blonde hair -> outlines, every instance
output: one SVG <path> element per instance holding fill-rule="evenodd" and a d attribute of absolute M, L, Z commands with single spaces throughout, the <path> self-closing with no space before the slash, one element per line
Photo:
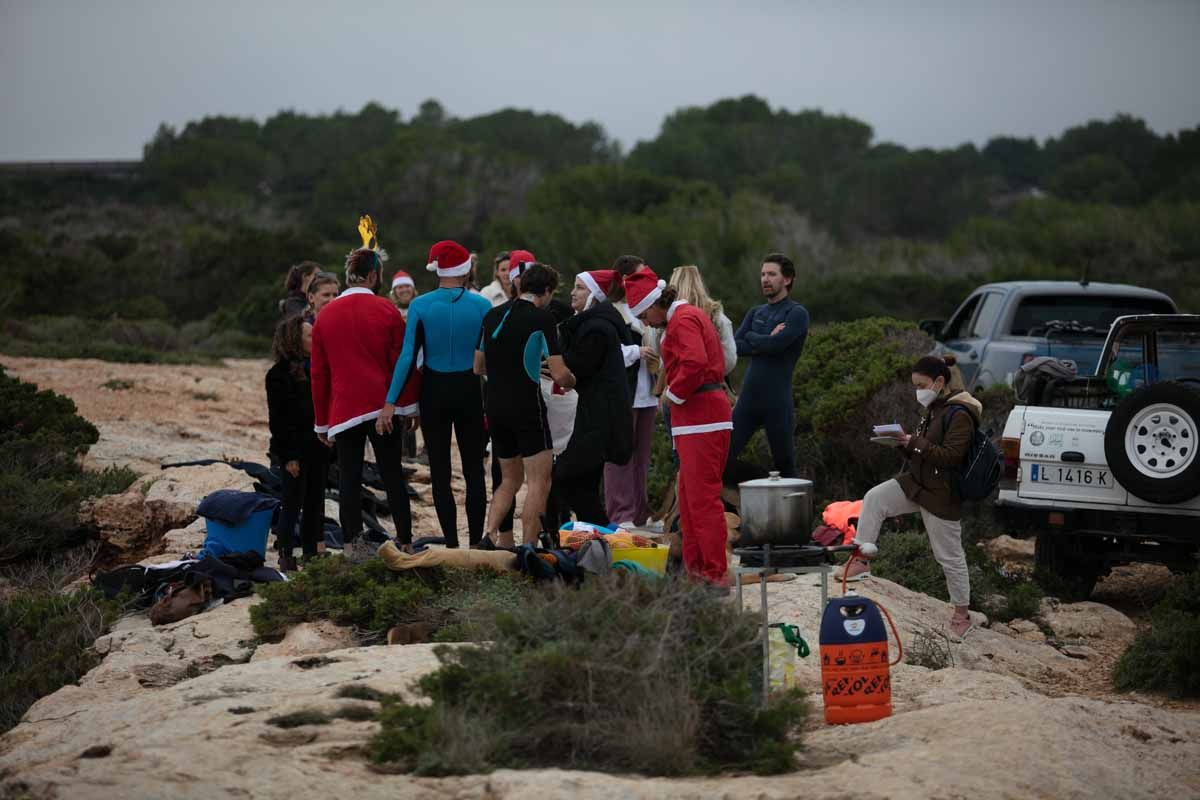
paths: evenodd
<path fill-rule="evenodd" d="M 685 301 L 703 311 L 708 315 L 715 326 L 723 312 L 722 304 L 710 297 L 703 281 L 698 267 L 694 265 L 684 265 L 674 269 L 670 278 L 669 285 L 677 289 L 678 299 Z"/>

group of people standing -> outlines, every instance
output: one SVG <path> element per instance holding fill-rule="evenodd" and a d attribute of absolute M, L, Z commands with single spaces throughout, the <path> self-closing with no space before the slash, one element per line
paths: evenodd
<path fill-rule="evenodd" d="M 377 294 L 384 285 L 382 253 L 368 246 L 351 251 L 345 266 L 346 290 L 339 292 L 337 277 L 308 262 L 292 267 L 275 340 L 276 363 L 266 376 L 273 454 L 283 468 L 284 508 L 279 534 L 283 568 L 293 568 L 291 533 L 298 517 L 305 558 L 319 554 L 324 488 L 330 457 L 339 461 L 340 519 L 348 555 L 362 547 L 361 482 L 366 441 L 374 447 L 400 545 L 413 542 L 409 498 L 403 475 L 404 438 L 420 427 L 429 463 L 434 503 L 446 547 L 458 547 L 458 504 L 452 490 L 451 435 L 457 443 L 464 484 L 468 545 L 513 547 L 516 494 L 526 487 L 520 515 L 523 543 L 535 544 L 541 531 L 571 519 L 603 525 L 640 526 L 650 518 L 646 489 L 653 432 L 660 412 L 671 434 L 685 569 L 694 577 L 722 586 L 728 578 L 722 480 L 756 430 L 764 429 L 775 467 L 784 477 L 795 477 L 792 375 L 808 334 L 809 313 L 790 297 L 796 268 L 781 252 L 764 256 L 759 277 L 765 303 L 751 309 L 736 328 L 708 293 L 696 266 L 677 267 L 667 283 L 636 255 L 620 256 L 610 268 L 577 273 L 565 303 L 556 298 L 561 275 L 526 249 L 499 253 L 490 285 L 474 288 L 475 257 L 455 241 L 442 241 L 430 248 L 428 270 L 437 274 L 438 288 L 420 295 L 407 272 L 395 272 L 387 300 Z M 980 406 L 956 381 L 948 360 L 928 356 L 913 368 L 916 396 L 927 409 L 917 434 L 903 438 L 905 471 L 865 495 L 858 537 L 873 542 L 885 517 L 921 511 L 956 607 L 950 626 L 957 633 L 969 628 L 967 571 L 961 543 L 960 506 L 947 472 L 964 459 Z M 736 400 L 728 379 L 740 356 L 750 361 Z M 867 565 L 853 561 L 845 571 L 850 581 L 870 574 Z M 490 448 L 493 491 L 489 508 L 485 463 Z M 941 415 L 956 405 L 970 412 L 951 421 Z"/>
<path fill-rule="evenodd" d="M 457 444 L 465 495 L 468 546 L 515 546 L 513 530 L 517 493 L 526 487 L 519 515 L 524 543 L 570 519 L 602 525 L 639 526 L 651 519 L 646 487 L 652 439 L 660 409 L 672 434 L 685 567 L 691 574 L 716 583 L 725 582 L 725 525 L 720 492 L 725 465 L 759 425 L 767 427 L 774 458 L 787 474 L 795 474 L 790 441 L 790 384 L 770 400 L 760 396 L 777 382 L 776 369 L 789 376 L 809 324 L 804 308 L 788 300 L 795 267 L 782 253 L 766 256 L 761 276 L 767 305 L 751 312 L 737 331 L 707 290 L 696 266 L 678 267 L 667 284 L 639 256 L 620 256 L 610 268 L 579 272 L 569 290 L 569 304 L 556 298 L 561 275 L 525 249 L 502 252 L 493 261 L 493 282 L 477 291 L 474 287 L 475 258 L 457 242 L 441 241 L 430 249 L 428 269 L 437 276 L 437 289 L 419 295 L 410 274 L 395 272 L 387 300 L 377 294 L 384 283 L 382 254 L 374 248 L 357 248 L 346 258 L 346 289 L 338 294 L 337 278 L 308 261 L 291 269 L 274 347 L 276 360 L 267 377 L 273 455 L 283 469 L 285 510 L 280 526 L 281 565 L 293 569 L 291 534 L 298 517 L 304 557 L 318 555 L 325 479 L 331 455 L 338 459 L 341 525 L 347 551 L 358 549 L 362 528 L 360 489 L 365 442 L 370 441 L 382 474 L 401 547 L 412 542 L 411 513 L 402 468 L 404 434 L 421 427 L 437 516 L 447 547 L 459 547 L 458 504 L 452 490 L 451 435 Z M 759 389 L 734 407 L 728 379 L 740 354 L 773 359 L 764 369 L 750 368 Z M 490 448 L 493 491 L 489 507 L 485 466 Z"/>

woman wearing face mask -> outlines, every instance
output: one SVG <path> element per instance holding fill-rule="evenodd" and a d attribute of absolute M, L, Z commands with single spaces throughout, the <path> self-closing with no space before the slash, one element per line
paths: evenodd
<path fill-rule="evenodd" d="M 905 464 L 899 476 L 873 487 L 865 496 L 857 530 L 856 543 L 876 543 L 883 519 L 920 512 L 934 555 L 944 572 L 951 601 L 955 608 L 948 627 L 955 636 L 962 637 L 971 627 L 968 609 L 970 595 L 968 570 L 961 539 L 961 501 L 954 489 L 953 476 L 967 456 L 976 427 L 981 422 L 982 408 L 981 403 L 964 390 L 953 373 L 954 357 L 925 356 L 914 365 L 911 376 L 916 401 L 926 409 L 915 433 L 900 436 Z M 846 580 L 860 580 L 870 576 L 868 565 L 856 559 L 845 567 Z"/>

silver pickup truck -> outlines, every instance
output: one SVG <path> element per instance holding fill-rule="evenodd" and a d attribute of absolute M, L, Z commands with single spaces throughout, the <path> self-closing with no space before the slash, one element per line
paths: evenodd
<path fill-rule="evenodd" d="M 1005 461 L 996 506 L 1014 528 L 1036 533 L 1035 563 L 1074 585 L 1076 593 L 1085 594 L 1114 565 L 1138 561 L 1165 564 L 1176 570 L 1197 569 L 1200 552 L 1200 315 L 1173 314 L 1119 317 L 1112 325 L 1094 375 L 1056 384 L 1039 405 L 1017 405 L 1009 415 L 1000 442 Z"/>
<path fill-rule="evenodd" d="M 1160 292 L 1130 285 L 1057 281 L 1024 281 L 985 284 L 974 291 L 958 308 L 948 321 L 924 320 L 920 327 L 936 340 L 938 352 L 954 354 L 968 389 L 977 392 L 998 383 L 1009 385 L 1023 362 L 1033 357 L 1048 355 L 1075 363 L 1080 375 L 1090 374 L 1095 367 L 1105 337 L 1113 320 L 1120 316 L 1177 312 L 1177 307 L 1170 297 Z"/>

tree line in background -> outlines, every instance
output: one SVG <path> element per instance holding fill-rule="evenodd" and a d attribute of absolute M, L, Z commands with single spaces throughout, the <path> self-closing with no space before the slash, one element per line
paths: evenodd
<path fill-rule="evenodd" d="M 1200 127 L 1161 137 L 1129 115 L 1086 123 L 1045 142 L 1002 136 L 978 147 L 912 150 L 878 141 L 867 123 L 814 110 L 789 112 L 750 95 L 677 111 L 666 118 L 658 136 L 624 153 L 599 125 L 512 109 L 467 119 L 452 118 L 436 101 L 426 101 L 411 119 L 373 103 L 354 113 L 310 116 L 284 111 L 265 121 L 209 116 L 178 131 L 163 125 L 146 146 L 141 172 L 125 181 L 78 176 L 0 175 L 0 308 L 12 334 L 36 338 L 42 328 L 19 322 L 47 315 L 106 320 L 108 327 L 150 349 L 187 345 L 215 352 L 250 349 L 272 327 L 287 265 L 310 258 L 336 269 L 355 240 L 358 214 L 373 214 L 394 268 L 412 270 L 422 290 L 434 282 L 422 269 L 431 242 L 454 237 L 481 254 L 481 281 L 490 280 L 490 257 L 498 250 L 524 246 L 565 273 L 609 265 L 619 253 L 638 252 L 661 273 L 694 262 L 736 320 L 758 297 L 756 274 L 763 252 L 789 252 L 801 271 L 795 295 L 820 323 L 883 314 L 907 319 L 947 315 L 968 290 L 982 280 L 1045 277 L 1132 281 L 1167 291 L 1188 311 L 1200 302 Z M 164 321 L 150 333 L 131 333 L 114 319 Z"/>

